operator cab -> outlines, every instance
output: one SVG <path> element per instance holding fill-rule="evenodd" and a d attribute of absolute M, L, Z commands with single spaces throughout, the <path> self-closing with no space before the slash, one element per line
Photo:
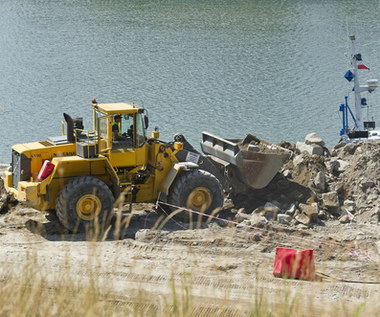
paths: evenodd
<path fill-rule="evenodd" d="M 127 114 L 119 115 L 113 115 L 112 129 L 111 127 L 112 135 L 112 149 L 123 148 L 133 148 L 134 122 L 134 114 Z"/>
<path fill-rule="evenodd" d="M 148 119 L 147 112 L 144 108 L 128 103 L 115 103 L 99 104 L 93 99 L 93 129 L 97 135 L 99 146 L 99 153 L 109 151 L 113 152 L 122 149 L 139 149 L 146 143 L 146 130 L 148 126 Z"/>

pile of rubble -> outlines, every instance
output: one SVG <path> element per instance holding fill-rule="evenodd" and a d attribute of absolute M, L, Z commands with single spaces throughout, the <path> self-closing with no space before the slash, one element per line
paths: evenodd
<path fill-rule="evenodd" d="M 341 142 L 332 149 L 326 148 L 323 140 L 314 133 L 306 135 L 305 142 L 298 142 L 294 145 L 283 141 L 278 146 L 292 150 L 294 154 L 266 188 L 259 190 L 250 190 L 246 192 L 232 195 L 228 198 L 233 204 L 232 211 L 236 213 L 235 220 L 248 225 L 260 226 L 273 222 L 305 228 L 322 223 L 330 219 L 336 219 L 343 223 L 349 223 L 353 221 L 376 223 L 380 222 L 380 142 L 376 141 L 346 144 Z M 4 213 L 17 202 L 6 192 L 2 181 L 0 181 L 0 213 Z M 251 139 L 247 140 L 252 143 Z"/>
<path fill-rule="evenodd" d="M 380 142 L 340 143 L 332 149 L 327 149 L 322 139 L 315 132 L 306 136 L 305 141 L 292 145 L 286 142 L 280 142 L 281 146 L 290 149 L 294 152 L 292 159 L 288 161 L 274 179 L 265 189 L 250 191 L 230 197 L 234 204 L 236 213 L 235 220 L 244 224 L 257 226 L 264 225 L 271 221 L 276 221 L 282 224 L 293 225 L 304 228 L 323 223 L 329 219 L 337 219 L 342 223 L 357 221 L 376 223 L 380 221 Z"/>

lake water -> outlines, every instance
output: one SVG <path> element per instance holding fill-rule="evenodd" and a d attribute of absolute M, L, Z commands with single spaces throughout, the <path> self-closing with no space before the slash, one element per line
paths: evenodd
<path fill-rule="evenodd" d="M 12 144 L 41 140 L 61 133 L 62 112 L 85 118 L 85 127 L 90 128 L 91 99 L 96 97 L 99 102 L 130 102 L 145 106 L 149 111 L 151 127 L 159 126 L 162 140 L 171 140 L 174 134 L 180 132 L 198 148 L 202 130 L 227 138 L 241 138 L 250 133 L 275 143 L 284 140 L 292 142 L 302 141 L 309 132 L 317 132 L 330 147 L 337 143 L 341 126 L 338 108 L 352 87 L 343 77 L 350 65 L 346 54 L 349 47 L 348 34 L 356 34 L 356 44 L 371 72 L 361 71 L 361 79 L 380 78 L 380 1 L 308 0 L 205 1 L 197 0 L 175 1 L 75 0 L 0 0 L 0 163 L 9 163 Z M 380 92 L 375 92 L 366 99 L 375 106 L 374 115 L 380 126 Z"/>

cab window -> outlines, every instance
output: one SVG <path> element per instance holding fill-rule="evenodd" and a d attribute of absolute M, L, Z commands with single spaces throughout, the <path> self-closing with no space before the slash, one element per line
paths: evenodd
<path fill-rule="evenodd" d="M 136 141 L 137 147 L 141 147 L 145 142 L 145 132 L 143 119 L 143 115 L 139 113 L 137 114 L 136 115 Z"/>

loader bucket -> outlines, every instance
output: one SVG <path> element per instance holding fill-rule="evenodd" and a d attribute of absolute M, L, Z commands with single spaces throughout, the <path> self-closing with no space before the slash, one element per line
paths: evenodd
<path fill-rule="evenodd" d="M 238 139 L 225 139 L 203 132 L 201 146 L 203 152 L 233 172 L 233 177 L 252 188 L 259 189 L 266 187 L 274 177 L 282 166 L 292 155 L 292 151 L 286 149 L 263 141 L 260 142 L 260 146 L 254 146 L 248 145 L 242 146 L 242 140 Z"/>

